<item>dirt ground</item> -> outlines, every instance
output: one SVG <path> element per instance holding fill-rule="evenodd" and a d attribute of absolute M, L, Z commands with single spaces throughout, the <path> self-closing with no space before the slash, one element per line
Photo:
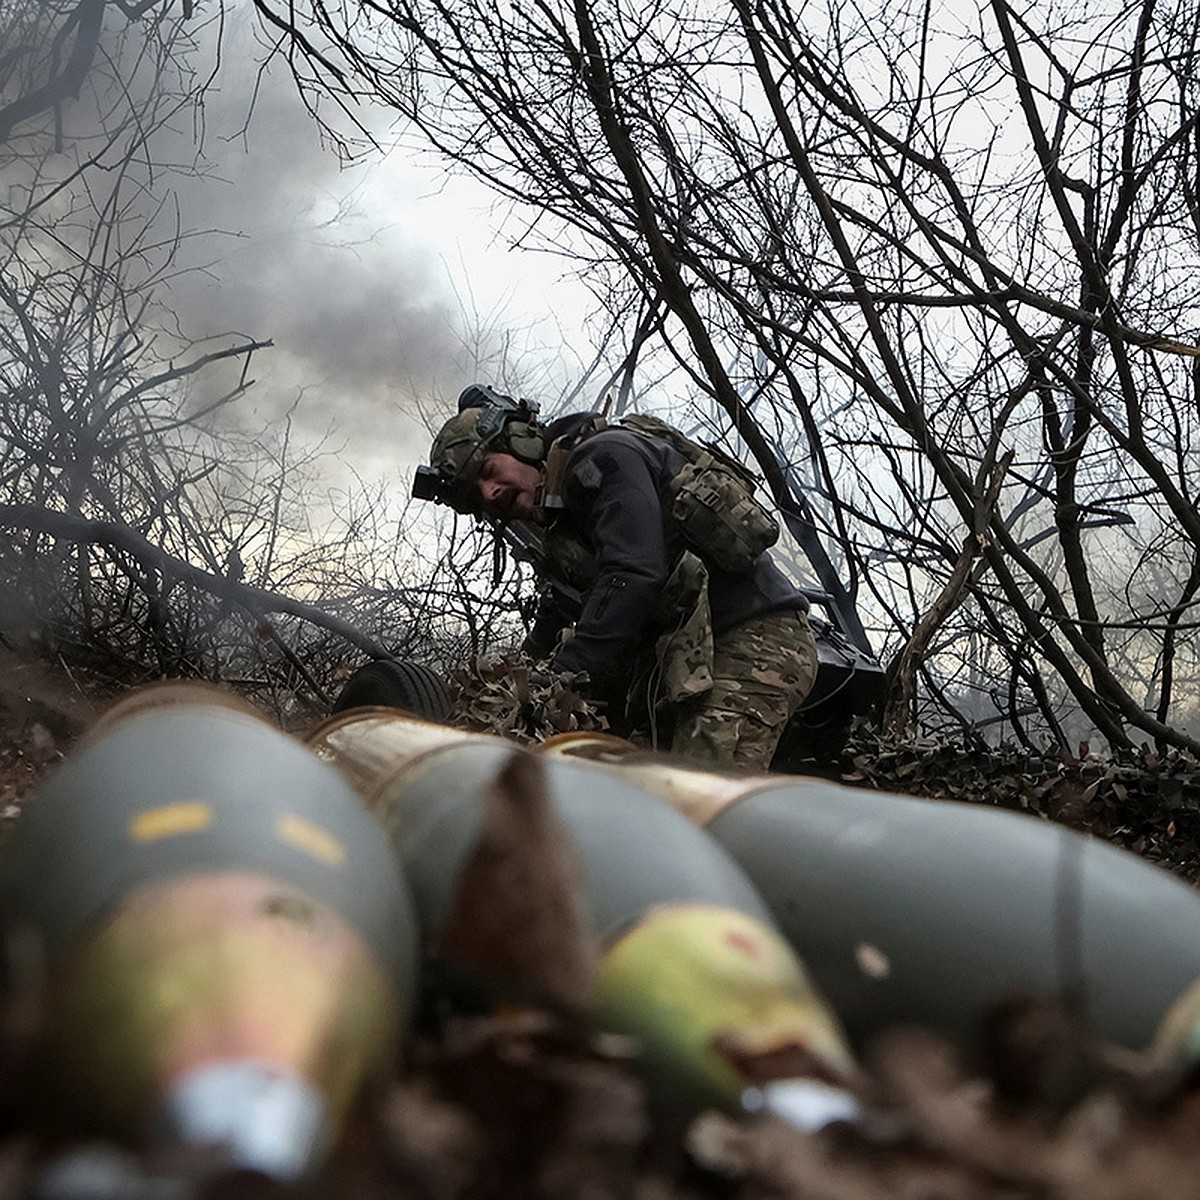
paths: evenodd
<path fill-rule="evenodd" d="M 104 684 L 59 662 L 46 661 L 29 652 L 20 651 L 0 640 L 0 820 L 7 823 L 16 817 L 22 799 L 61 758 L 73 742 L 110 701 L 112 692 Z"/>
<path fill-rule="evenodd" d="M 285 1191 L 254 1177 L 210 1177 L 195 1185 L 178 1184 L 175 1164 L 63 1128 L 47 1128 L 28 1104 L 36 1041 L 15 1015 L 11 999 L 0 1007 L 0 1114 L 8 1131 L 0 1140 L 0 1200 L 33 1194 L 47 1200 L 139 1200 L 290 1195 L 378 1200 L 487 1200 L 516 1197 L 574 1200 L 802 1200 L 1042 1200 L 1200 1200 L 1200 1098 L 1192 1070 L 1158 1070 L 1142 1057 L 1099 1044 L 1052 1003 L 1013 999 L 990 1025 L 987 1044 L 970 1058 L 925 1030 L 899 1030 L 868 1049 L 853 1087 L 863 1106 L 863 1120 L 807 1135 L 775 1119 L 732 1118 L 709 1112 L 688 1120 L 653 1112 L 620 1047 L 591 1037 L 565 1017 L 538 1010 L 424 1022 L 411 1037 L 394 1071 L 369 1090 L 318 1179 Z M 26 797 L 113 696 L 102 681 L 0 644 L 0 820 L 10 826 Z M 60 1171 L 57 1181 L 46 1169 L 65 1163 L 83 1171 L 85 1186 Z"/>

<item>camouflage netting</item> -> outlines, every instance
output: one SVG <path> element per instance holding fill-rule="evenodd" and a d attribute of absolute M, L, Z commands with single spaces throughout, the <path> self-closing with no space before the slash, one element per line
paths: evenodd
<path fill-rule="evenodd" d="M 458 671 L 452 679 L 452 706 L 450 722 L 468 729 L 530 743 L 541 742 L 554 735 L 572 731 L 603 731 L 609 724 L 598 706 L 584 695 L 587 679 L 586 675 L 554 674 L 539 668 L 529 659 L 516 653 L 497 659 L 477 658 Z"/>
<path fill-rule="evenodd" d="M 984 803 L 1027 812 L 1090 833 L 1142 855 L 1196 883 L 1200 881 L 1200 763 L 1193 755 L 1172 748 L 1160 753 L 1147 746 L 1109 756 L 1098 754 L 1083 743 L 1077 753 L 1050 751 L 1042 757 L 1012 747 L 985 751 L 966 749 L 942 738 L 889 743 L 866 731 L 858 731 L 849 742 L 838 765 L 838 777 L 850 784 L 924 797 Z"/>

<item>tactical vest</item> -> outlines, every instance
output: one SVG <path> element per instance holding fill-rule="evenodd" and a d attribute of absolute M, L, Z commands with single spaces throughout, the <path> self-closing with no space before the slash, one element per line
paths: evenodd
<path fill-rule="evenodd" d="M 636 414 L 623 418 L 618 426 L 644 438 L 667 443 L 683 457 L 684 465 L 669 481 L 662 499 L 669 540 L 678 540 L 709 566 L 728 573 L 750 572 L 755 561 L 779 539 L 779 524 L 754 496 L 758 477 L 714 445 L 697 443 L 667 423 L 651 416 Z M 554 440 L 547 453 L 543 506 L 551 511 L 562 506 L 561 492 L 574 451 L 586 440 L 608 427 L 602 415 L 596 417 L 579 431 Z"/>

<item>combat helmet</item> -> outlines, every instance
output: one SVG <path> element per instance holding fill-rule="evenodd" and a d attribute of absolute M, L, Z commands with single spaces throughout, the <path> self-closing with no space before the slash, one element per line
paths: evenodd
<path fill-rule="evenodd" d="M 458 401 L 458 413 L 443 425 L 431 444 L 429 468 L 418 468 L 418 479 L 414 481 L 414 495 L 448 504 L 460 512 L 477 515 L 480 501 L 474 480 L 486 455 L 493 451 L 508 453 L 524 462 L 540 466 L 545 460 L 548 444 L 544 429 L 538 421 L 536 407 L 525 400 L 518 400 L 480 384 L 473 384 L 462 392 Z M 437 478 L 424 482 L 423 473 L 433 474 Z M 418 480 L 424 484 L 419 491 Z"/>

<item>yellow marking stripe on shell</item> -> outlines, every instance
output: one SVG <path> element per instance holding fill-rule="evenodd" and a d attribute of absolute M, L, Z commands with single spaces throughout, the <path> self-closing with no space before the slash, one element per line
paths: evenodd
<path fill-rule="evenodd" d="M 286 813 L 277 820 L 275 829 L 277 837 L 284 842 L 331 866 L 338 867 L 343 866 L 347 855 L 343 844 L 329 832 L 301 817 Z"/>
<path fill-rule="evenodd" d="M 168 804 L 140 812 L 130 821 L 129 834 L 132 840 L 139 842 L 149 842 L 181 834 L 197 832 L 208 828 L 212 824 L 213 812 L 209 804 L 198 801 L 187 801 Z"/>

